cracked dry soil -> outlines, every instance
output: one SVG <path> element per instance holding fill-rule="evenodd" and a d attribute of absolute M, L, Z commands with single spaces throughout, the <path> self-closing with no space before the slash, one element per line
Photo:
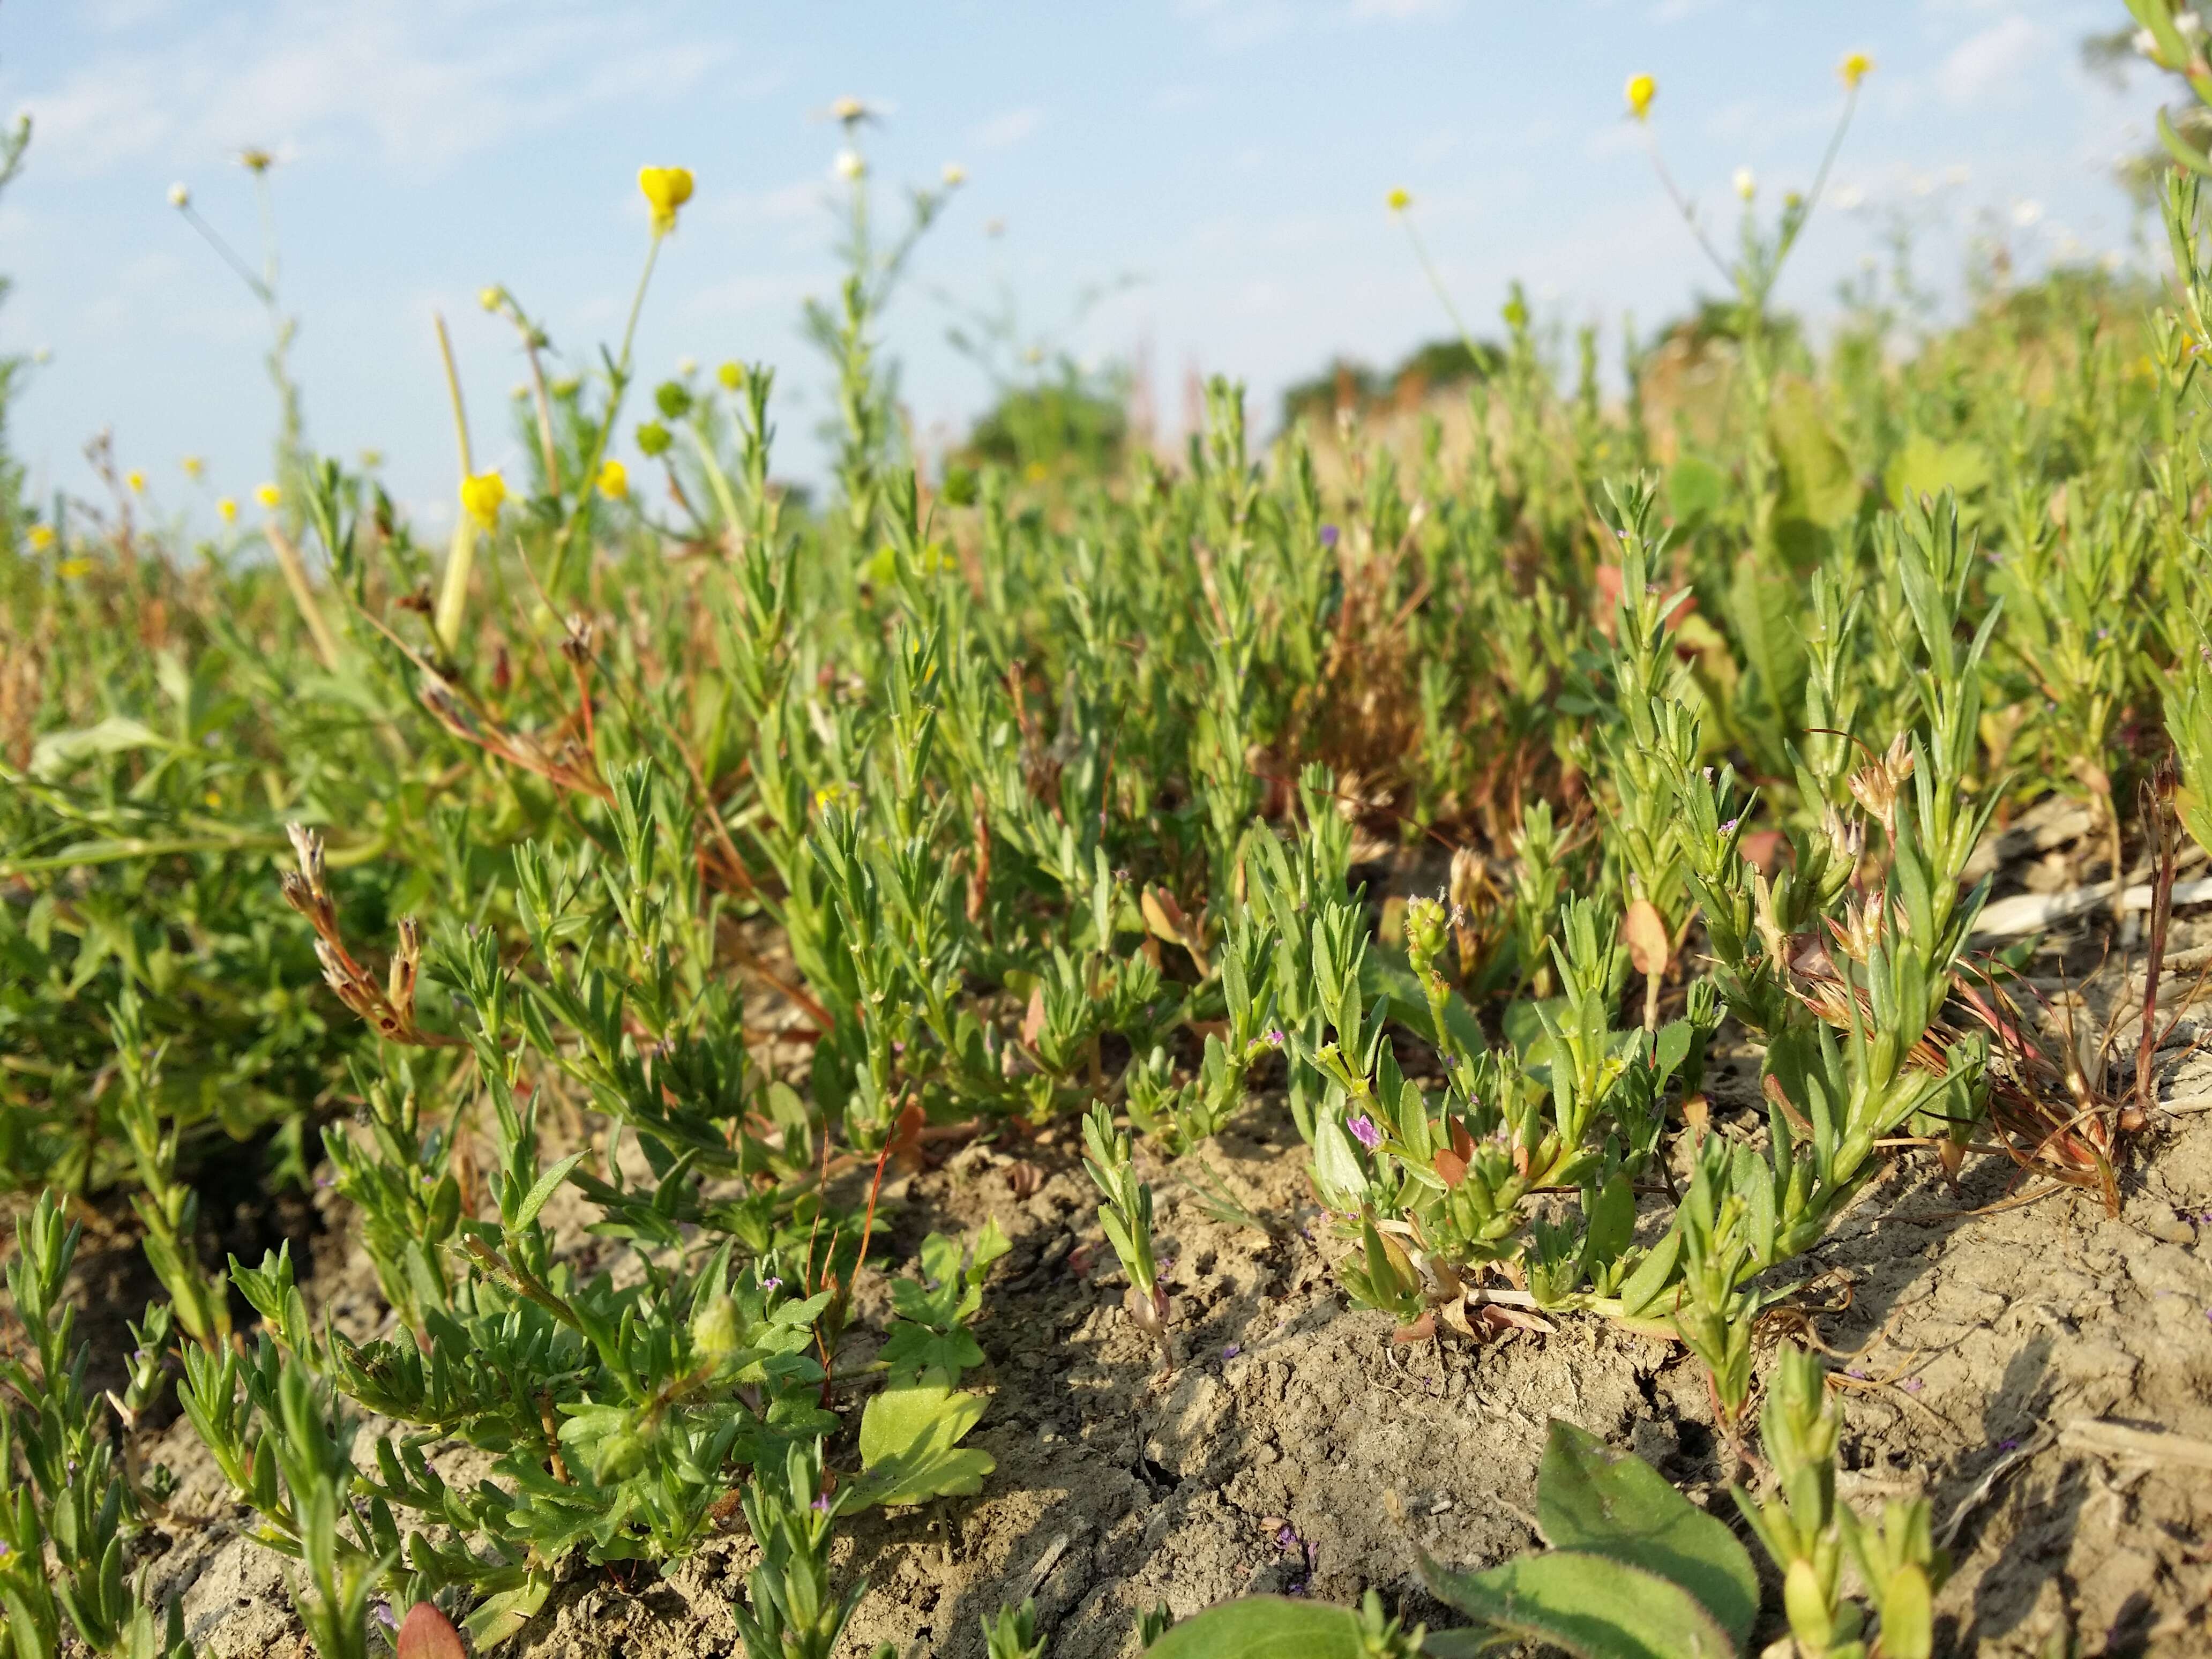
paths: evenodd
<path fill-rule="evenodd" d="M 977 1325 L 991 1408 L 971 1439 L 997 1459 L 981 1496 L 859 1516 L 839 1543 L 841 1583 L 865 1572 L 872 1585 L 846 1645 L 856 1656 L 888 1639 L 902 1656 L 981 1656 L 981 1620 L 1032 1594 L 1058 1659 L 1133 1654 L 1137 1613 L 1164 1601 L 1180 1615 L 1243 1592 L 1287 1591 L 1345 1603 L 1371 1586 L 1413 1618 L 1450 1623 L 1413 1573 L 1415 1542 L 1449 1563 L 1479 1566 L 1533 1546 L 1534 1480 L 1549 1417 L 1560 1416 L 1645 1456 L 1697 1500 L 1731 1520 L 1704 1375 L 1682 1350 L 1576 1316 L 1541 1331 L 1394 1346 L 1385 1317 L 1348 1310 L 1333 1284 L 1302 1146 L 1280 1106 L 1261 1102 L 1199 1156 L 1271 1234 L 1214 1218 L 1191 1184 L 1192 1163 L 1149 1166 L 1176 1326 L 1168 1359 L 1120 1311 L 1121 1283 L 1067 1133 L 1015 1158 L 979 1144 L 886 1191 L 894 1249 L 908 1255 L 926 1231 L 968 1231 L 994 1214 L 1012 1240 Z M 1866 1512 L 1886 1498 L 1928 1492 L 1959 1563 L 1938 1603 L 1938 1651 L 1992 1655 L 2212 1653 L 2212 1469 L 2082 1443 L 2082 1419 L 2212 1443 L 2212 1060 L 2183 1044 L 2160 1088 L 2172 1103 L 2139 1139 L 2118 1217 L 2075 1189 L 2003 1208 L 2019 1188 L 2003 1159 L 1972 1162 L 1956 1192 L 1918 1164 L 1900 1167 L 1856 1207 L 1817 1254 L 1818 1298 L 1850 1303 L 1816 1322 L 1848 1376 L 1843 1494 Z M 181 1590 L 190 1634 L 213 1659 L 302 1652 L 277 1558 L 250 1540 L 182 1420 L 150 1450 L 181 1478 L 169 1521 L 146 1540 L 156 1594 Z M 753 1559 L 746 1539 L 730 1535 L 661 1580 L 579 1572 L 513 1644 L 514 1659 L 670 1659 L 738 1651 L 728 1607 Z M 366 1330 L 384 1317 L 365 1263 L 333 1214 L 308 1288 L 344 1326 Z M 1715 1123 L 1741 1133 L 1753 1120 L 1720 1083 Z M 873 1279 L 860 1312 L 879 1322 L 887 1297 Z"/>

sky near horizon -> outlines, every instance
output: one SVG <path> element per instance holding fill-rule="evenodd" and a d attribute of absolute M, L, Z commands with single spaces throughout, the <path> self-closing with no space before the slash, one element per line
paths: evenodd
<path fill-rule="evenodd" d="M 261 364 L 270 331 L 262 307 L 166 200 L 173 182 L 251 259 L 262 246 L 241 146 L 270 149 L 283 305 L 301 323 L 294 357 L 313 446 L 349 459 L 374 448 L 392 494 L 430 524 L 450 520 L 457 464 L 431 315 L 453 328 L 479 462 L 520 471 L 508 400 L 524 372 L 513 331 L 477 305 L 485 284 L 509 286 L 576 367 L 619 336 L 648 234 L 638 166 L 687 165 L 698 188 L 660 258 L 637 338 L 645 387 L 690 360 L 767 360 L 778 367 L 779 472 L 818 477 L 830 373 L 799 336 L 800 302 L 834 284 L 836 97 L 854 94 L 885 112 L 864 140 L 877 185 L 933 184 L 948 161 L 968 178 L 922 244 L 882 330 L 917 428 L 949 436 L 989 400 L 988 380 L 945 339 L 957 311 L 1012 297 L 1024 331 L 1054 334 L 1085 289 L 1127 278 L 1064 337 L 1078 356 L 1142 362 L 1171 432 L 1191 370 L 1244 379 L 1264 434 L 1282 388 L 1340 354 L 1385 364 L 1450 327 L 1383 198 L 1400 185 L 1444 283 L 1475 332 L 1486 335 L 1515 277 L 1554 322 L 1602 324 L 1610 359 L 1627 312 L 1649 330 L 1721 286 L 1656 183 L 1621 90 L 1636 71 L 1658 78 L 1650 132 L 1724 244 L 1735 234 L 1734 172 L 1750 168 L 1762 211 L 1809 182 L 1843 100 L 1836 64 L 1853 49 L 1875 58 L 1830 190 L 1779 289 L 1782 302 L 1818 320 L 1837 312 L 1836 288 L 1907 223 L 1920 280 L 1955 297 L 1971 235 L 1999 237 L 2027 270 L 2058 258 L 2150 258 L 2112 165 L 2144 143 L 2160 89 L 2145 72 L 2118 86 L 2081 67 L 2080 39 L 2128 21 L 2121 0 L 1126 0 L 1109 5 L 815 0 L 807 5 L 593 0 L 0 0 L 0 111 L 27 111 L 35 126 L 25 173 L 0 200 L 0 351 L 40 352 L 9 434 L 40 491 L 90 492 L 85 440 L 112 428 L 118 465 L 145 471 L 154 507 L 212 524 L 211 501 L 266 478 L 276 407 Z"/>

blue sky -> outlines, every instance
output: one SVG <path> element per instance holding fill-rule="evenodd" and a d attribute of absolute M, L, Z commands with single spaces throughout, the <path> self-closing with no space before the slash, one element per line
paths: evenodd
<path fill-rule="evenodd" d="M 511 286 L 576 363 L 618 335 L 647 230 L 633 175 L 642 162 L 690 166 L 698 192 L 663 255 L 639 338 L 647 374 L 738 356 L 780 366 L 781 471 L 815 471 L 826 373 L 798 336 L 799 302 L 831 284 L 833 98 L 853 94 L 886 110 L 866 143 L 878 183 L 928 182 L 957 161 L 969 179 L 921 249 L 884 330 L 919 428 L 949 434 L 986 400 L 984 378 L 944 341 L 954 299 L 983 304 L 1006 285 L 1032 328 L 1061 317 L 1087 283 L 1139 278 L 1089 314 L 1070 343 L 1080 354 L 1142 358 L 1170 432 L 1192 368 L 1243 377 L 1264 431 L 1280 387 L 1341 352 L 1386 362 L 1447 326 L 1382 198 L 1403 185 L 1448 285 L 1480 333 L 1517 276 L 1553 319 L 1604 323 L 1610 357 L 1625 310 L 1650 327 L 1717 285 L 1655 183 L 1620 98 L 1632 71 L 1659 77 L 1653 125 L 1675 175 L 1729 232 L 1735 168 L 1753 168 L 1765 204 L 1808 181 L 1842 99 L 1834 66 L 1853 48 L 1877 59 L 1835 179 L 1843 190 L 1809 231 L 1781 297 L 1817 318 L 1899 214 L 1915 224 L 1922 276 L 1954 290 L 1968 233 L 1994 229 L 2024 263 L 2137 251 L 2138 227 L 2109 169 L 2148 129 L 2151 77 L 2118 90 L 2081 69 L 2079 38 L 2127 21 L 2115 0 L 1118 0 L 1102 5 L 877 0 L 631 4 L 608 0 L 88 0 L 33 5 L 0 3 L 0 110 L 28 110 L 37 126 L 27 172 L 0 204 L 0 264 L 17 283 L 0 316 L 0 349 L 49 351 L 15 416 L 15 444 L 43 489 L 88 489 L 82 444 L 103 426 L 164 508 L 194 513 L 265 477 L 275 406 L 260 365 L 268 331 L 260 307 L 164 200 L 173 181 L 249 254 L 260 246 L 240 145 L 271 148 L 284 305 L 301 319 L 295 357 L 312 441 L 331 454 L 379 449 L 392 493 L 434 521 L 449 514 L 455 480 L 451 424 L 429 319 L 442 309 L 454 331 L 481 462 L 516 459 L 506 410 L 522 370 L 512 333 L 474 302 L 488 282 Z M 207 458 L 200 485 L 179 470 L 185 454 Z"/>

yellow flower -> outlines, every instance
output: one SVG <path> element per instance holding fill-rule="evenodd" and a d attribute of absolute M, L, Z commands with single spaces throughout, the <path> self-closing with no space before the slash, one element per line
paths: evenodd
<path fill-rule="evenodd" d="M 1401 213 L 1410 207 L 1413 199 L 1408 191 L 1402 187 L 1396 187 L 1390 190 L 1386 196 L 1386 205 L 1393 213 Z"/>
<path fill-rule="evenodd" d="M 965 182 L 967 175 L 965 167 L 957 162 L 946 162 L 942 170 L 942 180 L 946 188 L 957 188 Z"/>
<path fill-rule="evenodd" d="M 76 558 L 64 561 L 56 567 L 58 574 L 64 578 L 74 579 L 88 574 L 94 567 L 89 559 Z"/>
<path fill-rule="evenodd" d="M 1844 58 L 1839 67 L 1839 73 L 1847 88 L 1856 90 L 1861 82 L 1874 66 L 1873 61 L 1868 54 L 1861 52 L 1854 52 Z"/>
<path fill-rule="evenodd" d="M 690 198 L 695 185 L 690 170 L 679 167 L 644 167 L 638 175 L 640 188 L 652 208 L 653 233 L 663 235 L 675 228 L 678 209 Z"/>
<path fill-rule="evenodd" d="M 180 210 L 189 208 L 191 202 L 191 194 L 188 187 L 181 182 L 172 184 L 168 194 L 168 201 L 172 206 Z"/>
<path fill-rule="evenodd" d="M 203 458 L 197 456 L 187 456 L 182 459 L 180 465 L 188 479 L 197 482 L 202 477 L 205 464 Z"/>
<path fill-rule="evenodd" d="M 275 483 L 264 483 L 256 487 L 255 497 L 263 507 L 272 510 L 278 506 L 283 498 L 281 490 Z"/>
<path fill-rule="evenodd" d="M 125 484 L 133 494 L 143 493 L 146 481 L 142 471 L 133 469 L 125 474 Z"/>
<path fill-rule="evenodd" d="M 733 392 L 741 390 L 745 383 L 746 373 L 743 365 L 734 361 L 721 363 L 717 371 L 718 379 L 724 388 Z"/>
<path fill-rule="evenodd" d="M 34 551 L 44 552 L 52 548 L 57 539 L 56 533 L 51 526 L 39 523 L 31 526 L 27 533 L 29 544 Z"/>
<path fill-rule="evenodd" d="M 258 147 L 248 147 L 239 153 L 240 164 L 256 175 L 264 173 L 273 165 L 275 158 L 270 151 Z"/>
<path fill-rule="evenodd" d="M 225 496 L 219 499 L 216 504 L 216 511 L 225 524 L 234 524 L 239 512 L 239 504 L 234 498 Z"/>
<path fill-rule="evenodd" d="M 485 286 L 480 290 L 479 301 L 483 309 L 488 313 L 498 311 L 503 297 L 503 290 L 496 285 Z"/>
<path fill-rule="evenodd" d="M 460 489 L 461 503 L 466 513 L 481 528 L 489 531 L 495 526 L 501 507 L 507 497 L 503 479 L 497 471 L 465 477 Z"/>
<path fill-rule="evenodd" d="M 1631 77 L 1626 83 L 1626 96 L 1631 113 L 1638 121 L 1645 121 L 1656 91 L 1656 79 L 1649 74 L 1639 74 Z"/>
<path fill-rule="evenodd" d="M 596 482 L 599 494 L 611 500 L 622 500 L 627 497 L 629 490 L 626 469 L 622 461 L 610 457 L 599 468 Z"/>

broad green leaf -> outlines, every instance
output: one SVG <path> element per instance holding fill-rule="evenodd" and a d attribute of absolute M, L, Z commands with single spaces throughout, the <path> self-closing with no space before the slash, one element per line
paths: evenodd
<path fill-rule="evenodd" d="M 1741 1651 L 1732 1637 L 1687 1590 L 1653 1573 L 1607 1556 L 1574 1551 L 1522 1557 L 1480 1574 L 1464 1574 L 1443 1567 L 1423 1553 L 1419 1568 L 1430 1589 L 1445 1602 L 1498 1632 L 1559 1648 L 1580 1659 L 1731 1659 Z"/>
<path fill-rule="evenodd" d="M 1862 490 L 1848 457 L 1826 423 L 1815 388 L 1803 379 L 1787 375 L 1778 381 L 1769 411 L 1769 431 L 1784 473 L 1784 490 L 1776 517 L 1781 520 L 1802 520 L 1821 528 L 1833 529 L 1849 521 L 1856 512 Z"/>
<path fill-rule="evenodd" d="M 1758 1585 L 1750 1557 L 1726 1524 L 1694 1506 L 1644 1462 L 1630 1452 L 1615 1452 L 1595 1437 L 1572 1425 L 1554 1419 L 1539 1474 L 1539 1517 L 1547 1539 L 1557 1550 L 1594 1552 L 1650 1571 L 1690 1591 L 1741 1646 L 1747 1639 L 1758 1607 Z"/>
<path fill-rule="evenodd" d="M 871 1400 L 863 1412 L 859 1443 L 865 1472 L 858 1484 L 860 1502 L 890 1505 L 916 1503 L 939 1495 L 970 1495 L 981 1490 L 981 1479 L 996 1467 L 989 1454 L 957 1444 L 981 1416 L 988 1402 L 983 1395 L 952 1390 L 944 1372 L 929 1370 L 913 1381 L 888 1385 Z"/>
<path fill-rule="evenodd" d="M 1761 723 L 1792 732 L 1802 720 L 1808 654 L 1801 624 L 1804 609 L 1803 586 L 1790 570 L 1752 549 L 1739 556 L 1726 596 L 1727 619 L 1754 677 L 1761 705 L 1755 716 Z"/>
<path fill-rule="evenodd" d="M 1669 468 L 1666 478 L 1668 510 L 1678 524 L 1687 526 L 1704 520 L 1717 513 L 1725 499 L 1727 479 L 1721 469 L 1702 457 L 1683 456 Z"/>
<path fill-rule="evenodd" d="M 1884 491 L 1893 503 L 1901 503 L 1922 495 L 1937 496 L 1948 487 L 1962 498 L 1984 487 L 1990 481 L 1990 469 L 1987 454 L 1980 446 L 1968 441 L 1941 444 L 1923 432 L 1914 431 L 1891 460 L 1883 475 Z"/>
<path fill-rule="evenodd" d="M 1274 1596 L 1253 1596 L 1221 1605 L 1174 1626 L 1146 1652 L 1146 1659 L 1364 1659 L 1360 1620 L 1348 1609 Z"/>

